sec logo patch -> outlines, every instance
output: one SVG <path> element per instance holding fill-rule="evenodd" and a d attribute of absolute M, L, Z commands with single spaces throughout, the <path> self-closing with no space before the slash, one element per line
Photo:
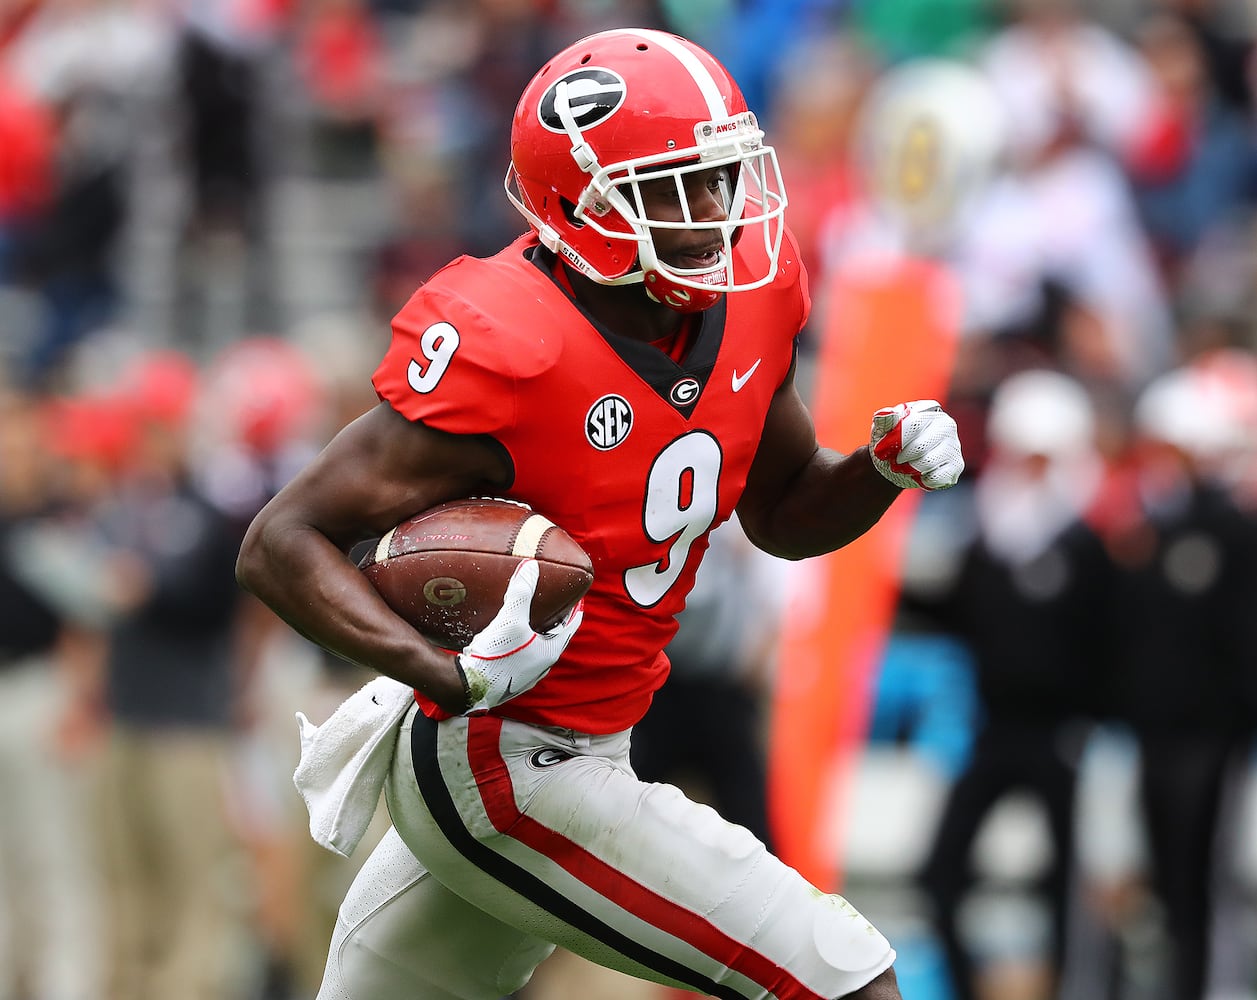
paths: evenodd
<path fill-rule="evenodd" d="M 623 443 L 631 431 L 633 420 L 633 411 L 627 400 L 616 394 L 609 394 L 596 401 L 587 413 L 585 430 L 587 439 L 592 446 L 601 451 L 607 451 Z"/>

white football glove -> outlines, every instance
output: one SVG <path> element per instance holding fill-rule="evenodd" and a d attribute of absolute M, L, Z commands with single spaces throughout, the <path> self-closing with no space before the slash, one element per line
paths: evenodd
<path fill-rule="evenodd" d="M 535 558 L 521 561 L 514 571 L 505 593 L 502 608 L 490 623 L 476 635 L 455 659 L 468 693 L 468 705 L 463 714 L 492 708 L 528 690 L 541 680 L 561 655 L 583 620 L 583 605 L 579 601 L 565 620 L 547 633 L 534 633 L 529 621 L 531 604 L 539 578 L 539 568 Z"/>
<path fill-rule="evenodd" d="M 890 482 L 901 488 L 920 488 L 929 491 L 954 486 L 965 468 L 955 421 L 935 400 L 919 400 L 878 410 L 873 417 L 870 441 L 870 455 L 877 470 Z"/>

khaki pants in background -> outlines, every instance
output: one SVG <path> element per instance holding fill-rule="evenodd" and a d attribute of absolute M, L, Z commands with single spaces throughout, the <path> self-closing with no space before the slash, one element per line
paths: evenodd
<path fill-rule="evenodd" d="M 231 743 L 228 734 L 190 730 L 132 730 L 116 726 L 101 759 L 98 785 L 102 864 L 104 871 L 108 1000 L 233 1000 L 241 994 L 242 980 L 252 974 L 240 949 L 248 921 L 247 866 L 226 809 Z"/>
<path fill-rule="evenodd" d="M 59 671 L 51 660 L 33 658 L 0 667 L 0 1000 L 95 1000 L 99 997 L 98 896 L 95 865 L 89 852 L 86 777 L 60 759 L 54 751 L 54 726 L 64 700 Z"/>

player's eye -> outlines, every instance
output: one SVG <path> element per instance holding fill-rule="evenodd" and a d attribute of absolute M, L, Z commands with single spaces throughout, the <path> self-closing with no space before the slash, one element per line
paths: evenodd
<path fill-rule="evenodd" d="M 728 208 L 731 202 L 731 177 L 728 169 L 721 169 L 714 172 L 707 182 L 707 190 L 718 197 L 723 207 Z"/>
<path fill-rule="evenodd" d="M 662 204 L 679 204 L 681 200 L 681 192 L 675 179 L 670 178 L 644 182 L 641 189 L 644 200 L 651 203 Z"/>

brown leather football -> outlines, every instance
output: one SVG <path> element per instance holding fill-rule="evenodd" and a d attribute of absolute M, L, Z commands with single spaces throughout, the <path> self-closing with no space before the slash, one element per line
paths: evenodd
<path fill-rule="evenodd" d="M 392 528 L 358 564 L 388 605 L 431 641 L 445 649 L 460 650 L 499 612 L 511 575 L 522 559 L 537 558 L 540 573 L 530 621 L 536 631 L 545 631 L 557 624 L 586 593 L 594 580 L 591 558 L 564 530 L 523 503 L 496 498 L 474 498 L 450 501 L 415 515 Z"/>

